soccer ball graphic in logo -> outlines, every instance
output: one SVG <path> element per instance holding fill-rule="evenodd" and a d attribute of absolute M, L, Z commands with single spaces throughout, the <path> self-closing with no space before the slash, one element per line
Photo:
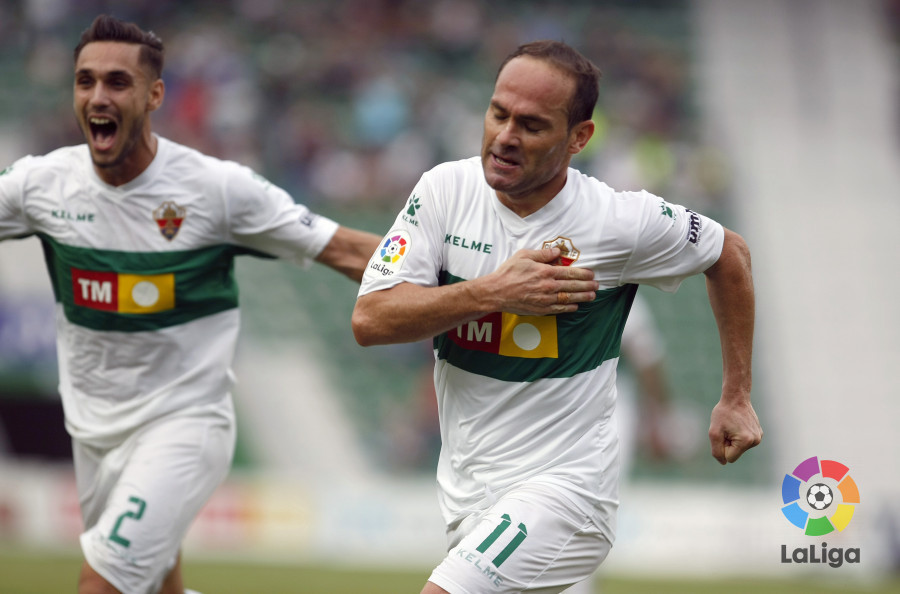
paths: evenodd
<path fill-rule="evenodd" d="M 811 457 L 799 464 L 790 474 L 786 474 L 782 484 L 783 514 L 791 523 L 804 531 L 806 535 L 819 536 L 827 534 L 835 530 L 842 531 L 848 526 L 853 516 L 856 506 L 860 501 L 859 491 L 846 466 L 833 460 L 820 460 L 816 457 Z M 825 510 L 832 514 L 825 516 Z M 805 492 L 805 499 L 800 495 Z"/>
<path fill-rule="evenodd" d="M 400 235 L 396 235 L 387 239 L 382 246 L 380 251 L 381 261 L 388 263 L 395 263 L 405 254 L 408 241 Z"/>
<path fill-rule="evenodd" d="M 824 510 L 833 502 L 833 493 L 828 485 L 822 483 L 818 483 L 811 486 L 807 492 L 807 501 L 812 508 L 816 510 Z"/>

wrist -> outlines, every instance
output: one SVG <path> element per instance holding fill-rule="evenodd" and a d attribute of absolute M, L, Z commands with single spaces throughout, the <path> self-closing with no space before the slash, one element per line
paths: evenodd
<path fill-rule="evenodd" d="M 461 300 L 459 304 L 466 303 L 465 308 L 477 317 L 502 310 L 502 306 L 494 296 L 491 290 L 492 285 L 489 275 L 460 283 L 459 287 L 461 294 L 456 296 Z"/>
<path fill-rule="evenodd" d="M 735 383 L 725 382 L 723 385 L 720 401 L 726 404 L 746 404 L 750 402 L 751 388 L 751 382 L 748 378 L 747 380 Z"/>

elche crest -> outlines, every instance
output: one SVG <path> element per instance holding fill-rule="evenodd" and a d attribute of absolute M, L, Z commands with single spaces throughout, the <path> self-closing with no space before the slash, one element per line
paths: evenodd
<path fill-rule="evenodd" d="M 561 253 L 560 258 L 553 264 L 563 266 L 571 266 L 580 256 L 580 252 L 575 246 L 571 239 L 563 236 L 557 236 L 556 238 L 543 242 L 541 248 L 558 248 Z"/>
<path fill-rule="evenodd" d="M 186 209 L 171 201 L 166 201 L 153 211 L 153 217 L 157 224 L 160 232 L 166 239 L 170 241 L 174 239 L 181 227 L 186 216 Z"/>

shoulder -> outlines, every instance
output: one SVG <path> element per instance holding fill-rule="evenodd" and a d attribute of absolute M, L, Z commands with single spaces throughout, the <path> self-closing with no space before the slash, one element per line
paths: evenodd
<path fill-rule="evenodd" d="M 672 216 L 672 207 L 662 198 L 644 190 L 634 191 L 616 191 L 610 189 L 610 206 L 616 217 L 625 220 L 641 220 L 658 213 L 661 217 Z"/>
<path fill-rule="evenodd" d="M 11 183 L 20 183 L 24 185 L 36 184 L 43 185 L 50 183 L 53 179 L 64 178 L 70 178 L 75 174 L 86 170 L 91 166 L 89 153 L 86 145 L 78 145 L 59 148 L 44 155 L 29 155 L 22 157 L 4 168 L 0 165 L 0 175 Z"/>
<path fill-rule="evenodd" d="M 197 183 L 209 188 L 224 187 L 231 187 L 235 185 L 264 186 L 268 184 L 266 180 L 249 167 L 240 163 L 206 154 L 198 150 L 158 136 L 160 145 L 159 153 L 164 159 L 164 167 L 166 172 L 174 178 L 188 181 L 193 180 Z"/>
<path fill-rule="evenodd" d="M 423 175 L 418 185 L 417 191 L 432 194 L 436 196 L 445 196 L 449 199 L 461 199 L 466 198 L 477 192 L 479 188 L 487 187 L 479 156 L 467 159 L 445 162 L 435 166 Z"/>
<path fill-rule="evenodd" d="M 217 174 L 222 171 L 227 170 L 238 164 L 203 153 L 195 148 L 180 144 L 162 137 L 157 137 L 159 146 L 157 155 L 163 158 L 167 170 L 188 170 L 196 173 L 211 172 Z"/>
<path fill-rule="evenodd" d="M 616 189 L 604 182 L 592 176 L 570 167 L 568 171 L 568 180 L 567 184 L 571 187 L 573 192 L 583 199 L 595 200 L 600 199 L 610 202 L 615 207 L 628 209 L 638 209 L 655 200 L 662 200 L 644 190 L 633 191 Z"/>
<path fill-rule="evenodd" d="M 465 159 L 444 162 L 437 165 L 425 173 L 424 177 L 429 177 L 435 179 L 457 179 L 478 178 L 483 180 L 483 174 L 479 157 L 473 157 Z"/>
<path fill-rule="evenodd" d="M 61 147 L 43 155 L 32 155 L 26 156 L 18 160 L 13 166 L 25 169 L 34 169 L 69 170 L 79 168 L 87 168 L 90 164 L 90 157 L 87 145 L 82 144 L 71 146 Z"/>
<path fill-rule="evenodd" d="M 568 185 L 580 206 L 594 212 L 602 212 L 604 218 L 607 222 L 614 221 L 619 221 L 623 223 L 627 221 L 637 221 L 646 217 L 648 213 L 663 211 L 664 200 L 644 190 L 633 191 L 616 189 L 601 181 L 570 167 Z"/>

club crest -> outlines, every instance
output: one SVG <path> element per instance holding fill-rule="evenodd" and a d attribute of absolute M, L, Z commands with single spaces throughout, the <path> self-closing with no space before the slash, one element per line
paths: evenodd
<path fill-rule="evenodd" d="M 181 227 L 186 215 L 186 209 L 168 200 L 153 211 L 153 216 L 161 233 L 167 240 L 171 241 L 177 234 Z"/>
<path fill-rule="evenodd" d="M 558 260 L 555 264 L 563 266 L 569 266 L 575 262 L 580 256 L 580 251 L 574 245 L 571 239 L 562 236 L 558 236 L 551 240 L 543 242 L 542 248 L 556 248 L 560 249 L 561 254 Z"/>

